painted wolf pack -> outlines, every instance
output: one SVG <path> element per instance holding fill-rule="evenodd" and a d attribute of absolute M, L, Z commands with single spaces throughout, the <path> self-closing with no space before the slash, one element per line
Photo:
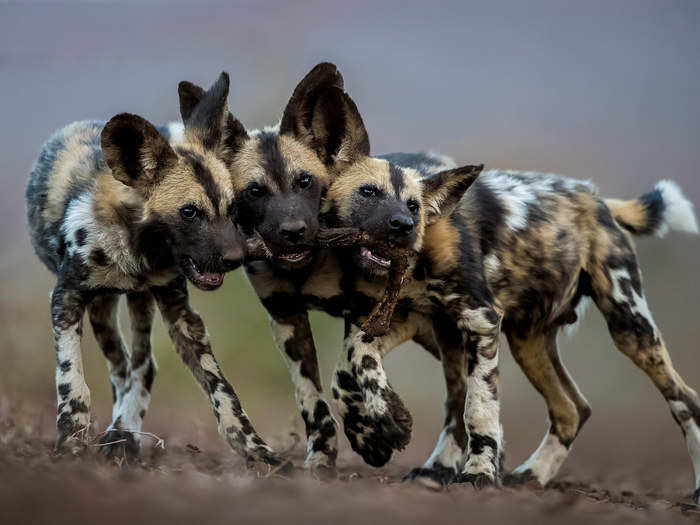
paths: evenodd
<path fill-rule="evenodd" d="M 435 153 L 371 154 L 369 136 L 357 106 L 346 91 L 342 75 L 332 63 L 320 63 L 297 84 L 277 126 L 248 131 L 228 109 L 229 75 L 223 72 L 208 90 L 183 80 L 178 87 L 181 121 L 158 127 L 139 116 L 123 112 L 107 121 L 77 121 L 55 132 L 43 146 L 30 175 L 25 197 L 30 237 L 38 257 L 57 278 L 49 303 L 56 347 L 57 451 L 78 454 L 84 450 L 90 421 L 90 392 L 82 372 L 81 341 L 84 312 L 108 364 L 113 397 L 112 419 L 98 449 L 107 457 L 136 458 L 157 369 L 149 337 L 157 308 L 178 354 L 210 401 L 222 438 L 246 460 L 292 471 L 292 462 L 261 439 L 214 355 L 205 323 L 188 301 L 188 284 L 212 292 L 222 285 L 226 273 L 242 267 L 270 318 L 272 337 L 288 367 L 306 434 L 305 468 L 323 477 L 335 474 L 340 425 L 353 450 L 372 466 L 381 466 L 410 442 L 413 420 L 383 369 L 382 359 L 404 342 L 413 340 L 441 362 L 446 390 L 444 427 L 427 461 L 407 473 L 405 480 L 436 487 L 468 482 L 477 487 L 534 482 L 545 487 L 557 474 L 592 410 L 559 356 L 558 333 L 577 322 L 590 303 L 603 314 L 615 346 L 646 374 L 664 398 L 685 437 L 696 477 L 694 499 L 700 498 L 700 397 L 677 373 L 646 299 L 632 237 L 676 232 L 699 233 L 692 206 L 675 183 L 665 179 L 636 200 L 605 199 L 591 183 L 548 173 L 487 169 L 480 162 L 462 165 Z M 504 472 L 504 438 L 499 413 L 499 361 L 501 333 L 524 375 L 544 399 L 550 427 L 533 456 L 511 472 Z M 314 309 L 345 320 L 344 342 L 332 375 L 330 396 L 324 393 L 308 313 Z M 398 251 L 408 261 L 387 330 L 371 334 L 361 328 L 387 289 Z M 358 231 L 372 241 L 328 248 L 317 243 L 320 232 L 344 228 Z M 123 342 L 118 319 L 119 299 L 125 294 L 132 335 L 130 348 Z M 265 244 L 265 257 L 248 251 L 252 237 Z"/>

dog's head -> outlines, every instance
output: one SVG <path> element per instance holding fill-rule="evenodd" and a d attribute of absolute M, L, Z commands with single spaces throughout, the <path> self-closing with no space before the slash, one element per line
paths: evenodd
<path fill-rule="evenodd" d="M 388 254 L 382 252 L 382 246 L 392 246 L 415 252 L 421 251 L 425 230 L 441 218 L 452 214 L 465 192 L 477 177 L 483 167 L 470 165 L 446 170 L 424 177 L 414 169 L 401 167 L 382 159 L 367 157 L 347 167 L 335 180 L 329 189 L 323 213 L 324 222 L 333 227 L 356 227 L 369 235 L 377 243 L 372 246 L 358 246 L 352 249 L 353 263 L 369 278 L 386 277 L 391 264 Z"/>
<path fill-rule="evenodd" d="M 208 91 L 199 89 L 196 100 L 181 90 L 181 111 L 184 123 L 184 140 L 172 147 L 153 125 L 141 117 L 130 114 L 120 114 L 110 120 L 103 129 L 101 137 L 103 156 L 113 175 L 120 182 L 135 189 L 142 196 L 143 212 L 134 225 L 137 253 L 145 257 L 151 269 L 156 270 L 178 265 L 189 280 L 200 289 L 209 290 L 216 289 L 222 284 L 225 273 L 240 266 L 244 257 L 243 237 L 236 228 L 237 205 L 229 171 L 236 128 L 241 126 L 227 111 L 229 76 L 223 73 Z"/>
<path fill-rule="evenodd" d="M 273 264 L 284 271 L 306 267 L 312 261 L 313 247 L 319 227 L 319 215 L 321 202 L 331 182 L 334 170 L 358 157 L 369 153 L 369 141 L 358 113 L 348 106 L 342 76 L 333 64 L 323 63 L 313 68 L 297 86 L 284 111 L 279 129 L 258 131 L 248 134 L 242 129 L 238 135 L 239 141 L 232 161 L 231 172 L 235 189 L 240 196 L 240 224 L 246 234 L 259 233 L 274 256 Z"/>

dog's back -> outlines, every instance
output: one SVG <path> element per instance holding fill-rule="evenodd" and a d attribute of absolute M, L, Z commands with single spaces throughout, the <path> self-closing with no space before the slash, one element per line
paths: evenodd
<path fill-rule="evenodd" d="M 100 134 L 106 122 L 100 121 L 79 121 L 71 124 L 57 131 L 46 141 L 32 170 L 26 192 L 27 214 L 31 241 L 38 256 L 50 270 L 56 273 L 66 247 L 60 234 L 60 229 L 70 202 L 86 192 L 94 191 L 96 176 L 107 169 L 102 154 L 100 142 Z"/>

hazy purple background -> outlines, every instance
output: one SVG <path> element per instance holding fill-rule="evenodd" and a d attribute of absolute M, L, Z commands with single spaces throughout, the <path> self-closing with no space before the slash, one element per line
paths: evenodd
<path fill-rule="evenodd" d="M 47 297 L 53 279 L 31 253 L 25 229 L 23 191 L 29 169 L 42 143 L 54 129 L 77 119 L 106 118 L 123 111 L 138 113 L 159 124 L 178 117 L 176 85 L 182 79 L 208 85 L 222 69 L 231 72 L 230 109 L 250 128 L 275 123 L 297 81 L 317 62 L 329 59 L 338 65 L 367 125 L 374 152 L 430 149 L 493 167 L 553 171 L 594 181 L 606 196 L 634 197 L 667 176 L 679 182 L 693 202 L 700 203 L 700 5 L 697 1 L 508 2 L 343 2 L 187 4 L 139 2 L 117 5 L 108 2 L 0 4 L 0 316 L 0 397 L 12 400 L 31 393 L 50 428 L 53 417 L 53 359 Z M 621 481 L 631 473 L 652 477 L 659 461 L 677 466 L 679 485 L 691 487 L 690 465 L 680 433 L 650 382 L 613 348 L 599 314 L 591 312 L 576 338 L 565 344 L 564 358 L 594 408 L 593 418 L 580 437 L 567 469 L 617 467 Z M 218 356 L 258 427 L 273 436 L 295 411 L 289 379 L 267 331 L 267 319 L 238 271 L 218 294 L 194 294 L 196 306 L 206 317 Z M 699 292 L 700 244 L 698 238 L 672 234 L 664 240 L 643 240 L 638 244 L 651 305 L 679 370 L 692 386 L 700 387 Z M 155 352 L 161 366 L 146 430 L 166 432 L 176 419 L 186 432 L 212 435 L 216 430 L 209 408 L 175 356 L 159 324 Z M 393 383 L 415 413 L 417 437 L 407 453 L 425 457 L 442 421 L 443 390 L 439 365 L 420 351 L 411 347 L 389 357 L 388 367 Z M 536 446 L 545 428 L 545 409 L 504 348 L 502 382 L 503 416 L 511 466 Z M 109 397 L 104 364 L 91 339 L 85 350 L 89 383 L 102 426 L 106 425 Z M 341 340 L 339 324 L 314 315 L 325 380 Z"/>

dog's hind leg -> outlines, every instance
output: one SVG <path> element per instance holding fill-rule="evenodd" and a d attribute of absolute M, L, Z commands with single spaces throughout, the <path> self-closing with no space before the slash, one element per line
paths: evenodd
<path fill-rule="evenodd" d="M 112 422 L 105 433 L 100 439 L 101 451 L 105 457 L 133 457 L 138 455 L 138 443 L 130 433 L 126 432 L 129 428 L 125 426 L 120 415 L 120 410 L 125 396 L 131 387 L 129 380 L 130 373 L 129 356 L 124 344 L 119 325 L 118 312 L 119 294 L 105 294 L 94 297 L 87 306 L 88 315 L 94 335 L 106 359 L 112 386 L 113 400 L 113 411 Z"/>
<path fill-rule="evenodd" d="M 150 291 L 140 291 L 127 294 L 127 305 L 130 318 L 132 335 L 132 346 L 130 358 L 130 375 L 129 380 L 131 388 L 124 396 L 120 413 L 123 422 L 128 422 L 127 428 L 140 432 L 143 419 L 150 405 L 152 384 L 155 378 L 157 367 L 151 348 L 151 332 L 155 311 L 155 300 Z"/>
<path fill-rule="evenodd" d="M 544 487 L 555 475 L 568 455 L 572 443 L 584 423 L 590 415 L 590 408 L 561 361 L 556 339 L 558 328 L 554 327 L 545 332 L 530 335 L 523 338 L 508 333 L 508 340 L 512 355 L 531 383 L 544 398 L 547 405 L 550 426 L 541 444 L 528 460 L 507 476 L 504 483 L 513 485 L 534 479 Z"/>
<path fill-rule="evenodd" d="M 660 332 L 656 326 L 648 307 L 642 287 L 641 276 L 633 250 L 624 244 L 617 243 L 615 254 L 606 258 L 592 273 L 593 296 L 596 304 L 605 317 L 611 335 L 618 349 L 627 356 L 648 375 L 669 404 L 672 415 L 683 431 L 696 475 L 694 498 L 697 502 L 700 495 L 700 399 L 695 391 L 688 386 L 674 368 Z"/>
<path fill-rule="evenodd" d="M 460 344 L 454 345 L 447 341 L 443 341 L 440 347 L 430 338 L 416 338 L 429 352 L 436 353 L 440 357 L 446 384 L 446 399 L 445 403 L 446 415 L 444 425 L 434 450 L 423 466 L 414 469 L 406 476 L 406 480 L 417 480 L 430 487 L 434 486 L 447 485 L 455 480 L 465 462 L 467 450 L 467 438 L 464 422 L 464 410 L 466 398 L 467 369 L 466 362 L 466 356 Z M 439 331 L 445 333 L 444 327 Z"/>

